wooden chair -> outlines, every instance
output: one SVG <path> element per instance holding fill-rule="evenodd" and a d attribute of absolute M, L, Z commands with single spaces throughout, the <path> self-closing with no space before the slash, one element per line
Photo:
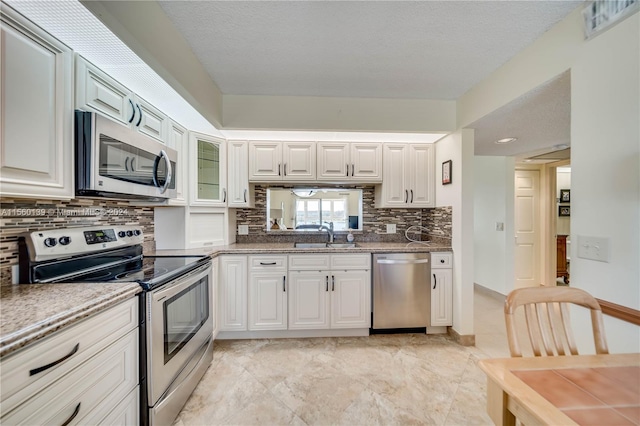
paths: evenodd
<path fill-rule="evenodd" d="M 534 356 L 542 356 L 542 350 L 546 356 L 562 355 L 577 355 L 578 353 L 571 327 L 568 304 L 575 304 L 591 310 L 591 318 L 596 354 L 608 354 L 608 349 L 604 329 L 601 309 L 597 301 L 587 292 L 576 288 L 564 287 L 533 287 L 514 290 L 507 296 L 504 309 L 507 335 L 511 357 L 522 357 L 522 352 L 519 344 L 514 313 L 518 307 L 524 305 L 524 310 L 530 343 L 533 350 Z"/>

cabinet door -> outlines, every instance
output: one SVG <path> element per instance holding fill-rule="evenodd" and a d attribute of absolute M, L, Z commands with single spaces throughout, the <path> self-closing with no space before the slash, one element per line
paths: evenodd
<path fill-rule="evenodd" d="M 330 273 L 321 271 L 290 271 L 288 276 L 290 281 L 288 302 L 289 308 L 288 314 L 289 318 L 289 329 L 328 329 L 330 326 L 330 319 L 329 302 L 330 302 L 329 285 Z"/>
<path fill-rule="evenodd" d="M 351 168 L 350 175 L 352 180 L 371 182 L 382 182 L 382 144 L 378 143 L 351 143 L 350 158 Z"/>
<path fill-rule="evenodd" d="M 171 205 L 185 205 L 186 203 L 188 194 L 187 189 L 189 175 L 188 172 L 188 134 L 186 129 L 173 121 L 169 122 L 168 146 L 176 150 L 178 155 L 175 170 L 177 195 L 175 199 L 171 199 L 167 202 Z"/>
<path fill-rule="evenodd" d="M 376 189 L 376 207 L 407 207 L 409 196 L 407 177 L 408 170 L 405 170 L 406 164 L 406 158 L 408 154 L 408 144 L 384 144 L 383 166 L 384 180 L 380 188 Z"/>
<path fill-rule="evenodd" d="M 436 269 L 432 270 L 431 297 L 431 326 L 452 326 L 452 269 Z"/>
<path fill-rule="evenodd" d="M 220 260 L 219 288 L 220 294 L 220 331 L 247 331 L 247 256 L 222 256 Z"/>
<path fill-rule="evenodd" d="M 249 330 L 287 330 L 287 291 L 286 272 L 281 273 L 251 273 L 249 283 Z"/>
<path fill-rule="evenodd" d="M 336 181 L 347 180 L 351 174 L 351 170 L 349 158 L 349 145 L 345 143 L 317 142 L 317 180 L 323 180 Z"/>
<path fill-rule="evenodd" d="M 209 206 L 222 207 L 226 206 L 227 195 L 226 184 L 226 146 L 224 140 L 207 135 L 191 132 L 190 142 L 191 176 L 190 184 L 191 188 L 190 204 L 194 206 Z"/>
<path fill-rule="evenodd" d="M 433 145 L 427 144 L 412 144 L 409 148 L 409 207 L 431 207 L 435 206 L 434 188 Z"/>
<path fill-rule="evenodd" d="M 78 55 L 76 58 L 76 109 L 95 111 L 127 126 L 134 122 L 138 116 L 138 112 L 131 91 L 98 68 L 83 58 Z"/>
<path fill-rule="evenodd" d="M 331 328 L 369 328 L 371 323 L 370 292 L 370 271 L 332 271 L 330 279 L 331 293 Z"/>
<path fill-rule="evenodd" d="M 0 107 L 1 120 L 0 139 L 0 194 L 4 196 L 56 199 L 71 199 L 74 195 L 72 154 L 73 150 L 73 55 L 70 49 L 28 21 L 3 3 L 1 16 L 0 83 L 1 102 Z"/>
<path fill-rule="evenodd" d="M 282 146 L 281 142 L 263 142 L 249 141 L 249 180 L 254 181 L 274 181 L 282 180 Z"/>
<path fill-rule="evenodd" d="M 297 181 L 312 180 L 316 180 L 316 151 L 315 142 L 283 142 L 283 179 Z"/>
<path fill-rule="evenodd" d="M 228 157 L 228 186 L 229 190 L 228 199 L 228 207 L 253 207 L 253 198 L 252 189 L 249 184 L 248 160 L 249 156 L 248 141 L 227 141 Z"/>
<path fill-rule="evenodd" d="M 165 143 L 167 142 L 167 126 L 168 118 L 166 115 L 149 103 L 137 96 L 135 98 L 135 102 L 137 113 L 133 123 L 135 127 L 138 131 L 159 141 Z"/>

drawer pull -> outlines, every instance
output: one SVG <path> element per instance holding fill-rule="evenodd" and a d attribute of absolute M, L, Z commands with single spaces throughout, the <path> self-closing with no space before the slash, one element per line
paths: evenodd
<path fill-rule="evenodd" d="M 30 370 L 30 376 L 32 376 L 44 371 L 57 365 L 61 363 L 66 360 L 72 356 L 78 351 L 79 347 L 79 343 L 77 343 L 71 352 L 65 356 L 51 363 L 44 366 L 40 367 Z"/>
<path fill-rule="evenodd" d="M 436 289 L 437 280 L 435 272 L 433 275 L 434 280 L 433 289 Z"/>
<path fill-rule="evenodd" d="M 260 265 L 266 266 L 271 265 L 275 265 L 278 263 L 274 262 L 260 262 Z"/>
<path fill-rule="evenodd" d="M 76 407 L 74 411 L 70 417 L 62 424 L 62 426 L 66 426 L 70 424 L 77 415 L 79 414 L 81 403 L 79 402 Z"/>

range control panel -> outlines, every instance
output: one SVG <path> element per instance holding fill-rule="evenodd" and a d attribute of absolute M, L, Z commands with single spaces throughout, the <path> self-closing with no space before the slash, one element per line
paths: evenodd
<path fill-rule="evenodd" d="M 137 226 L 119 226 L 108 225 L 88 227 L 66 228 L 32 232 L 24 236 L 28 248 L 31 261 L 37 262 L 74 256 L 103 250 L 142 244 L 144 237 L 141 227 Z"/>

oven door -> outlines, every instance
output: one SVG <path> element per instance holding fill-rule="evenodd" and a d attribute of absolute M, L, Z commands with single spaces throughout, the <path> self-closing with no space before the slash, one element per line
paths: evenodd
<path fill-rule="evenodd" d="M 192 357 L 213 335 L 213 280 L 211 263 L 207 263 L 191 272 L 147 294 L 148 315 L 147 320 L 147 361 L 149 406 L 153 406 L 159 400 Z"/>

